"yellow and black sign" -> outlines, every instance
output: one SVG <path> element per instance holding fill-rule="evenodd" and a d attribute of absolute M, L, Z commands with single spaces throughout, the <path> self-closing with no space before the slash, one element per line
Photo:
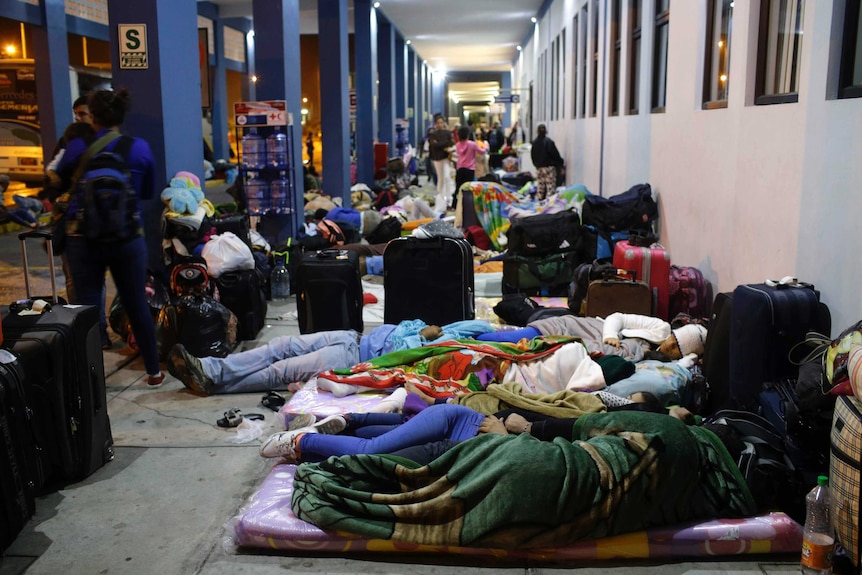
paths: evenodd
<path fill-rule="evenodd" d="M 120 69 L 148 69 L 148 60 L 146 30 L 146 24 L 127 24 L 125 25 L 118 25 L 119 43 Z"/>

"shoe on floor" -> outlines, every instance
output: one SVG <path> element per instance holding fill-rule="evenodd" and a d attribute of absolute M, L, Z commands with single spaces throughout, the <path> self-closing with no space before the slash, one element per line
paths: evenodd
<path fill-rule="evenodd" d="M 314 427 L 305 427 L 290 431 L 286 431 L 277 433 L 270 436 L 260 447 L 260 456 L 268 458 L 274 458 L 279 457 L 283 458 L 289 462 L 297 462 L 296 443 L 296 439 L 301 435 L 307 433 L 318 433 Z"/>
<path fill-rule="evenodd" d="M 160 387 L 163 383 L 166 376 L 164 372 L 160 371 L 158 375 L 148 375 L 147 384 L 149 389 L 154 389 Z"/>
<path fill-rule="evenodd" d="M 168 354 L 167 363 L 169 373 L 178 379 L 191 391 L 196 394 L 204 396 L 210 395 L 212 387 L 214 383 L 204 372 L 202 364 L 198 358 L 189 353 L 183 345 L 178 343 L 173 346 Z"/>
<path fill-rule="evenodd" d="M 318 433 L 325 434 L 337 434 L 342 432 L 347 426 L 346 418 L 341 415 L 335 414 L 337 415 L 331 415 L 312 425 L 312 427 L 316 429 Z"/>
<path fill-rule="evenodd" d="M 294 431 L 301 428 L 308 427 L 314 425 L 316 421 L 316 417 L 312 414 L 308 413 L 300 413 L 293 417 L 289 423 L 287 430 L 290 431 Z"/>

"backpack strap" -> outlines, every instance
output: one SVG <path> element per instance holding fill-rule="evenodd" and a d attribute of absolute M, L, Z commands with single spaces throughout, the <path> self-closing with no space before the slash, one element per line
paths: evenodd
<path fill-rule="evenodd" d="M 128 159 L 131 151 L 132 146 L 134 143 L 134 138 L 126 135 L 120 135 L 118 139 L 119 140 L 116 145 L 111 151 L 121 157 L 124 161 L 128 163 Z"/>

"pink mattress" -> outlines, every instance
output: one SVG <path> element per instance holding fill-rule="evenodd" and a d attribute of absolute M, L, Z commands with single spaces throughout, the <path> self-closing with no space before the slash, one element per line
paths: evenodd
<path fill-rule="evenodd" d="M 783 513 L 772 513 L 744 519 L 720 519 L 660 528 L 600 539 L 581 541 L 564 547 L 509 550 L 421 545 L 383 540 L 371 540 L 326 532 L 297 518 L 290 508 L 295 464 L 277 464 L 254 495 L 250 499 L 234 522 L 235 543 L 239 546 L 313 553 L 443 553 L 501 558 L 528 559 L 540 561 L 622 559 L 676 558 L 751 554 L 796 553 L 801 547 L 802 527 Z"/>
<path fill-rule="evenodd" d="M 293 417 L 299 414 L 308 413 L 314 414 L 319 419 L 333 414 L 352 413 L 365 413 L 380 402 L 383 398 L 387 397 L 388 393 L 375 390 L 347 396 L 339 398 L 326 391 L 318 390 L 316 380 L 312 380 L 295 393 L 291 398 L 279 411 L 286 429 Z"/>

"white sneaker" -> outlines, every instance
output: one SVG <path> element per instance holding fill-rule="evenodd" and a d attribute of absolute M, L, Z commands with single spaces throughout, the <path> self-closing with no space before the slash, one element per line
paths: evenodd
<path fill-rule="evenodd" d="M 337 434 L 342 432 L 347 426 L 347 419 L 341 415 L 336 414 L 328 416 L 311 426 L 316 429 L 318 433 L 325 434 Z"/>
<path fill-rule="evenodd" d="M 286 431 L 277 433 L 270 436 L 261 446 L 259 452 L 262 457 L 270 458 L 281 457 L 291 462 L 297 462 L 296 447 L 296 438 L 300 435 L 306 433 L 318 433 L 317 429 L 313 427 L 305 427 L 291 431 Z"/>

